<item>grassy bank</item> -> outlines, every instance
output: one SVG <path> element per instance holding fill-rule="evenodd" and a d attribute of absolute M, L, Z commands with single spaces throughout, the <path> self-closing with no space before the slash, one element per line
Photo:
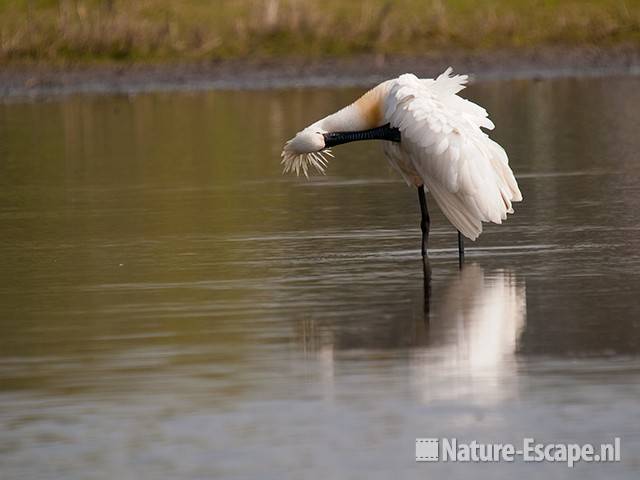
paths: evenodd
<path fill-rule="evenodd" d="M 0 62 L 42 61 L 47 62 L 78 62 L 102 60 L 157 61 L 182 59 L 195 60 L 260 57 L 347 55 L 356 53 L 407 54 L 412 55 L 451 48 L 473 50 L 477 49 L 534 47 L 550 44 L 608 46 L 624 42 L 640 45 L 640 0 L 365 0 L 360 2 L 339 0 L 143 0 L 131 1 L 109 0 L 0 0 Z"/>

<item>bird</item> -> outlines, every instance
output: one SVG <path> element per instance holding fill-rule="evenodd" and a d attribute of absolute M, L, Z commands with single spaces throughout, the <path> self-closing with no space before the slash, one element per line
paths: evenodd
<path fill-rule="evenodd" d="M 383 140 L 383 151 L 389 162 L 409 186 L 417 188 L 421 215 L 420 225 L 422 233 L 421 254 L 424 259 L 428 254 L 428 242 L 430 227 L 427 193 L 433 198 L 446 218 L 458 230 L 458 256 L 461 267 L 464 260 L 464 237 L 475 241 L 482 232 L 484 222 L 500 223 L 514 212 L 513 203 L 522 201 L 522 195 L 503 147 L 489 137 L 485 131 L 496 128 L 484 108 L 458 95 L 468 82 L 468 75 L 453 75 L 451 66 L 436 78 L 422 79 L 410 73 L 383 82 L 369 90 L 351 104 L 317 121 L 299 132 L 285 144 L 281 156 L 283 173 L 294 172 L 299 176 L 301 172 L 308 178 L 311 168 L 324 175 L 330 158 L 334 157 L 331 148 L 349 142 L 367 140 Z"/>

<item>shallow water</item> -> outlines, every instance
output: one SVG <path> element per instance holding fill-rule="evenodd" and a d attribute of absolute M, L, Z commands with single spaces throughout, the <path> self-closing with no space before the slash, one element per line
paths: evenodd
<path fill-rule="evenodd" d="M 0 255 L 0 470 L 2 479 L 315 478 L 468 478 L 511 478 L 523 475 L 594 478 L 636 478 L 640 469 L 640 303 L 638 296 L 640 264 L 640 166 L 640 92 L 637 77 L 499 81 L 473 85 L 465 93 L 488 108 L 498 128 L 492 136 L 506 147 L 526 200 L 504 226 L 488 226 L 479 241 L 467 244 L 467 267 L 458 271 L 455 232 L 432 206 L 431 272 L 425 276 L 419 254 L 418 197 L 389 170 L 378 145 L 361 143 L 337 148 L 327 176 L 307 180 L 280 176 L 279 155 L 282 142 L 303 126 L 350 101 L 359 89 L 333 89 L 145 94 L 136 96 L 73 96 L 44 102 L 0 104 Z M 579 464 L 572 470 L 561 464 L 435 464 L 414 462 L 415 437 L 456 437 L 460 440 L 519 442 L 527 436 L 545 442 L 606 443 L 621 436 L 622 462 L 615 464 Z"/>

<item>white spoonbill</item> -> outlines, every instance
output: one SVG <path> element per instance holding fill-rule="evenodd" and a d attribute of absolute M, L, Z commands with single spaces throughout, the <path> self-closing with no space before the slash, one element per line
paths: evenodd
<path fill-rule="evenodd" d="M 509 213 L 513 213 L 512 202 L 523 200 L 504 149 L 480 129 L 494 129 L 485 109 L 457 95 L 464 87 L 468 79 L 466 75 L 451 75 L 452 68 L 448 69 L 435 79 L 420 79 L 412 74 L 404 74 L 397 78 L 383 82 L 367 92 L 353 103 L 305 128 L 285 144 L 282 156 L 285 171 L 303 172 L 307 177 L 310 165 L 323 174 L 327 164 L 327 156 L 333 156 L 328 148 L 344 143 L 362 140 L 384 140 L 384 151 L 389 161 L 409 185 L 417 186 L 421 211 L 422 255 L 426 256 L 430 222 L 425 191 L 430 192 L 443 213 L 458 231 L 458 244 L 461 263 L 464 255 L 463 236 L 475 241 L 482 231 L 482 222 L 501 223 Z"/>

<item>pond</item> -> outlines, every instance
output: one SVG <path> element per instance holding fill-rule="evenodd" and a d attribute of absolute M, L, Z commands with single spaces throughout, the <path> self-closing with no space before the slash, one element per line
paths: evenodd
<path fill-rule="evenodd" d="M 621 437 L 622 461 L 615 464 L 577 464 L 582 478 L 635 478 L 640 470 L 640 282 L 640 91 L 636 77 L 582 79 L 494 80 L 474 84 L 462 93 L 486 107 L 497 127 L 492 137 L 506 147 L 525 199 L 504 225 L 487 225 L 478 242 L 468 242 L 465 268 L 458 270 L 456 232 L 433 207 L 430 264 L 426 271 L 420 257 L 419 206 L 415 189 L 408 188 L 388 166 L 379 144 L 359 143 L 336 148 L 326 177 L 282 176 L 279 156 L 283 142 L 304 126 L 352 101 L 363 89 L 349 88 L 153 93 L 134 95 L 82 95 L 0 104 L 0 254 L 0 468 L 3 478 L 55 479 L 346 478 L 510 478 L 530 472 L 557 477 L 569 473 L 563 464 L 495 464 L 415 463 L 416 437 L 453 437 L 463 440 L 519 442 L 526 436 L 544 442 L 606 443 Z"/>

